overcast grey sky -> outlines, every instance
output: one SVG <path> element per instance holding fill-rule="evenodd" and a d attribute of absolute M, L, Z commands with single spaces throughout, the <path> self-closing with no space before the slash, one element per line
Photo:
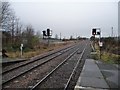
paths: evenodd
<path fill-rule="evenodd" d="M 17 1 L 11 2 L 11 5 L 15 12 L 17 17 L 19 17 L 22 22 L 27 25 L 27 24 L 31 24 L 35 29 L 36 31 L 40 30 L 39 31 L 45 30 L 48 28 L 52 29 L 53 33 L 53 38 L 57 33 L 58 35 L 61 33 L 63 38 L 64 37 L 69 38 L 72 34 L 75 38 L 77 34 L 77 36 L 81 36 L 90 37 L 91 35 L 91 29 L 94 27 L 100 27 L 102 32 L 102 36 L 110 36 L 111 34 L 111 27 L 113 27 L 114 31 L 114 35 L 117 35 L 118 31 L 118 4 L 117 0 L 105 0 L 101 2 L 99 2 L 100 0 L 96 0 L 96 1 L 90 0 L 92 1 L 84 0 L 86 1 L 82 0 L 80 2 L 77 0 L 69 0 L 71 1 L 65 0 L 49 0 L 51 1 L 45 0 L 46 1 L 41 0 L 37 1 L 38 0 L 32 1 L 26 1 L 26 2 L 21 0 L 21 1 L 19 0 L 19 2 Z"/>

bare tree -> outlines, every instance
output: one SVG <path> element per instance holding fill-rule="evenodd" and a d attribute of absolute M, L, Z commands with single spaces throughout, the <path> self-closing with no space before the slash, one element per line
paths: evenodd
<path fill-rule="evenodd" d="M 25 42 L 26 40 L 26 46 L 29 48 L 33 48 L 32 41 L 32 39 L 34 35 L 34 30 L 32 26 L 33 25 L 27 25 L 26 30 L 22 32 L 24 33 L 22 33 L 24 38 L 23 38 Z"/>
<path fill-rule="evenodd" d="M 0 23 L 2 28 L 3 29 L 5 30 L 1 33 L 3 33 L 2 36 L 2 41 L 4 45 L 2 46 L 5 46 L 10 42 L 8 41 L 12 41 L 10 39 L 11 35 L 10 34 L 10 30 L 9 32 L 11 25 L 11 17 L 12 13 L 11 15 L 12 11 L 10 8 L 10 3 L 8 2 L 2 2 L 2 4 L 1 9 L 2 7 L 1 12 L 0 22 L 1 21 Z M 8 37 L 9 37 L 9 38 L 8 39 Z"/>
<path fill-rule="evenodd" d="M 8 25 L 10 22 L 11 13 L 12 11 L 10 7 L 10 3 L 8 2 L 2 2 L 2 6 L 1 15 L 1 19 L 0 17 L 2 28 L 3 28 L 7 30 Z"/>
<path fill-rule="evenodd" d="M 3 45 L 5 42 L 5 45 L 8 45 L 13 47 L 13 46 L 15 42 L 15 30 L 17 30 L 16 27 L 17 29 L 16 24 L 17 23 L 18 25 L 17 21 L 18 22 L 18 20 L 16 20 L 16 17 L 14 11 L 11 9 L 10 4 L 9 2 L 2 2 L 2 11 L 1 9 L 2 15 L 0 19 L 1 19 L 1 25 L 3 30 L 4 28 L 3 37 Z"/>
<path fill-rule="evenodd" d="M 22 42 L 22 34 L 23 26 L 21 22 L 20 24 L 20 20 L 17 18 L 15 22 L 16 22 L 15 25 L 14 40 L 14 44 L 17 46 L 21 46 L 20 45 Z"/>
<path fill-rule="evenodd" d="M 37 34 L 36 36 L 33 28 L 32 25 L 27 25 L 24 29 L 24 27 L 20 22 L 20 21 L 15 15 L 14 11 L 11 9 L 10 4 L 9 2 L 2 2 L 2 7 L 0 7 L 1 13 L 0 20 L 0 24 L 4 30 L 5 31 L 1 33 L 3 33 L 2 36 L 2 44 L 5 44 L 3 45 L 6 49 L 7 46 L 7 48 L 11 48 L 15 50 L 18 49 L 21 43 L 24 43 L 26 46 L 27 47 L 32 49 L 34 46 L 39 44 L 39 41 L 40 35 L 38 36 Z"/>

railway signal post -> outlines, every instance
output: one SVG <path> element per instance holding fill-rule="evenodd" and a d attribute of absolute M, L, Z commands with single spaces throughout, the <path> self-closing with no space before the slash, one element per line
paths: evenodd
<path fill-rule="evenodd" d="M 46 36 L 48 40 L 48 47 L 49 45 L 50 41 L 49 43 L 50 36 L 52 36 L 52 30 L 51 30 L 48 28 L 46 32 L 45 30 L 41 32 L 43 32 L 43 40 Z"/>
<path fill-rule="evenodd" d="M 93 46 L 95 49 L 95 41 L 96 29 L 92 29 L 93 41 Z"/>
<path fill-rule="evenodd" d="M 99 35 L 99 42 L 100 54 L 100 60 L 101 58 L 101 49 L 103 45 L 102 41 L 101 40 L 101 28 L 93 28 L 92 30 L 92 34 L 94 38 L 93 42 L 93 46 L 95 49 L 95 35 Z"/>

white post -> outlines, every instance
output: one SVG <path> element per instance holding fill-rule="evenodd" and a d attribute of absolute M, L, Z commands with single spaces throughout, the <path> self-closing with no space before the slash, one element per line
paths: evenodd
<path fill-rule="evenodd" d="M 20 47 L 21 51 L 21 58 L 23 54 L 23 45 L 22 43 Z"/>
<path fill-rule="evenodd" d="M 102 45 L 101 38 L 101 28 L 100 30 L 99 41 L 100 53 L 100 60 L 101 58 L 101 49 Z"/>

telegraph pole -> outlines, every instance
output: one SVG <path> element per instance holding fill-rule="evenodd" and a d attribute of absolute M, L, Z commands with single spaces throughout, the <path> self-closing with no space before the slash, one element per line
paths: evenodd
<path fill-rule="evenodd" d="M 111 27 L 111 37 L 113 37 L 113 27 Z"/>
<path fill-rule="evenodd" d="M 103 45 L 101 39 L 101 29 L 99 29 L 99 41 L 100 53 L 100 60 L 101 58 L 101 49 Z"/>
<path fill-rule="evenodd" d="M 61 32 L 60 34 L 60 41 L 61 39 Z"/>
<path fill-rule="evenodd" d="M 48 39 L 48 47 L 49 45 L 49 40 L 50 36 L 49 38 L 50 34 L 50 29 L 47 29 L 47 33 Z"/>

